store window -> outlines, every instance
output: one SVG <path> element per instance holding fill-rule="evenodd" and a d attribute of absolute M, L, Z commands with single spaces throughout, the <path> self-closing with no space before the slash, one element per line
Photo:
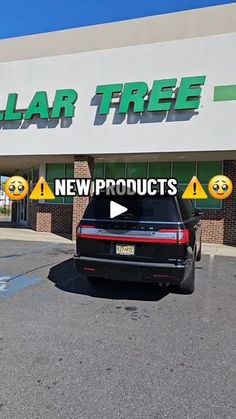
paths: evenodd
<path fill-rule="evenodd" d="M 125 178 L 125 163 L 107 163 L 106 166 L 106 178 L 111 178 L 115 179 L 120 178 Z"/>
<path fill-rule="evenodd" d="M 54 179 L 57 178 L 74 178 L 74 164 L 72 163 L 52 163 L 46 165 L 46 179 L 49 184 L 49 185 L 54 192 Z M 52 201 L 50 200 L 45 200 L 45 202 L 50 203 L 68 204 L 72 204 L 73 202 L 73 197 L 56 197 L 56 199 Z"/>
<path fill-rule="evenodd" d="M 127 178 L 144 178 L 148 176 L 148 163 L 127 163 Z"/>
<path fill-rule="evenodd" d="M 172 177 L 176 178 L 178 180 L 179 186 L 180 191 L 184 191 L 187 185 L 193 176 L 196 175 L 196 162 L 174 162 L 173 165 L 172 173 Z"/>
<path fill-rule="evenodd" d="M 155 177 L 162 178 L 170 178 L 171 176 L 171 166 L 172 166 L 171 162 L 161 162 L 157 163 L 149 163 L 149 177 L 152 178 L 157 178 Z"/>
<path fill-rule="evenodd" d="M 190 162 L 154 162 L 146 163 L 148 162 L 134 163 L 101 163 L 95 164 L 95 177 L 117 178 L 121 177 L 132 178 L 142 178 L 146 177 L 151 178 L 166 178 L 173 177 L 177 179 L 180 191 L 184 191 L 189 182 L 194 175 L 197 176 L 208 196 L 208 198 L 204 200 L 195 200 L 195 206 L 200 209 L 220 209 L 222 205 L 222 202 L 211 197 L 208 192 L 207 186 L 210 179 L 217 174 L 223 174 L 223 166 L 221 161 L 206 161 L 200 162 L 192 161 Z"/>
<path fill-rule="evenodd" d="M 104 178 L 104 170 L 105 166 L 104 163 L 96 163 L 94 169 L 94 177 L 97 178 Z"/>

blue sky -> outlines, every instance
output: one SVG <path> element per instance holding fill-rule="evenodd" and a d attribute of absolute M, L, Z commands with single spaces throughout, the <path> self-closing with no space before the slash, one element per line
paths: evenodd
<path fill-rule="evenodd" d="M 29 0 L 9 0 L 1 2 L 1 15 L 0 38 L 6 38 L 72 28 L 141 17 L 173 12 L 190 9 L 230 3 L 235 3 L 235 1 L 219 0 L 119 0 L 115 1 L 109 0 L 41 0 L 37 1 Z"/>

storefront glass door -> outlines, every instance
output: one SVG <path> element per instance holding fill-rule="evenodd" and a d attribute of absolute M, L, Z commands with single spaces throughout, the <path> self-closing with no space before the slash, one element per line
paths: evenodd
<path fill-rule="evenodd" d="M 28 221 L 28 197 L 27 195 L 24 199 L 19 201 L 17 205 L 18 211 L 18 223 L 22 225 L 27 225 Z"/>

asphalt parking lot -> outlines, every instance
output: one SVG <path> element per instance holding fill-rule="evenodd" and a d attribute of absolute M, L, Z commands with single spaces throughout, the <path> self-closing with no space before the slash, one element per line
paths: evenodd
<path fill-rule="evenodd" d="M 0 414 L 4 419 L 59 418 L 73 419 L 81 418 L 90 419 L 133 418 L 174 419 L 211 418 L 218 419 L 235 417 L 235 401 L 234 392 L 236 387 L 235 370 L 235 300 L 236 258 L 204 255 L 201 262 L 197 263 L 195 293 L 189 296 L 179 295 L 149 285 L 120 283 L 103 285 L 95 288 L 88 284 L 85 278 L 78 278 L 73 269 L 72 257 L 75 247 L 70 244 L 61 244 L 0 240 L 0 289 L 1 335 L 0 339 L 1 375 Z"/>

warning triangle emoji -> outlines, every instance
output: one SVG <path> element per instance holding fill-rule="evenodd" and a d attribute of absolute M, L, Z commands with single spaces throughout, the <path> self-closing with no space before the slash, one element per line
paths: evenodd
<path fill-rule="evenodd" d="M 45 179 L 44 177 L 40 177 L 39 181 L 38 181 L 33 190 L 29 198 L 31 200 L 38 200 L 42 199 L 53 200 L 55 199 L 55 196 L 52 191 Z"/>
<path fill-rule="evenodd" d="M 182 199 L 207 199 L 208 197 L 199 181 L 196 176 L 193 176 L 191 180 L 185 190 L 182 196 Z"/>

